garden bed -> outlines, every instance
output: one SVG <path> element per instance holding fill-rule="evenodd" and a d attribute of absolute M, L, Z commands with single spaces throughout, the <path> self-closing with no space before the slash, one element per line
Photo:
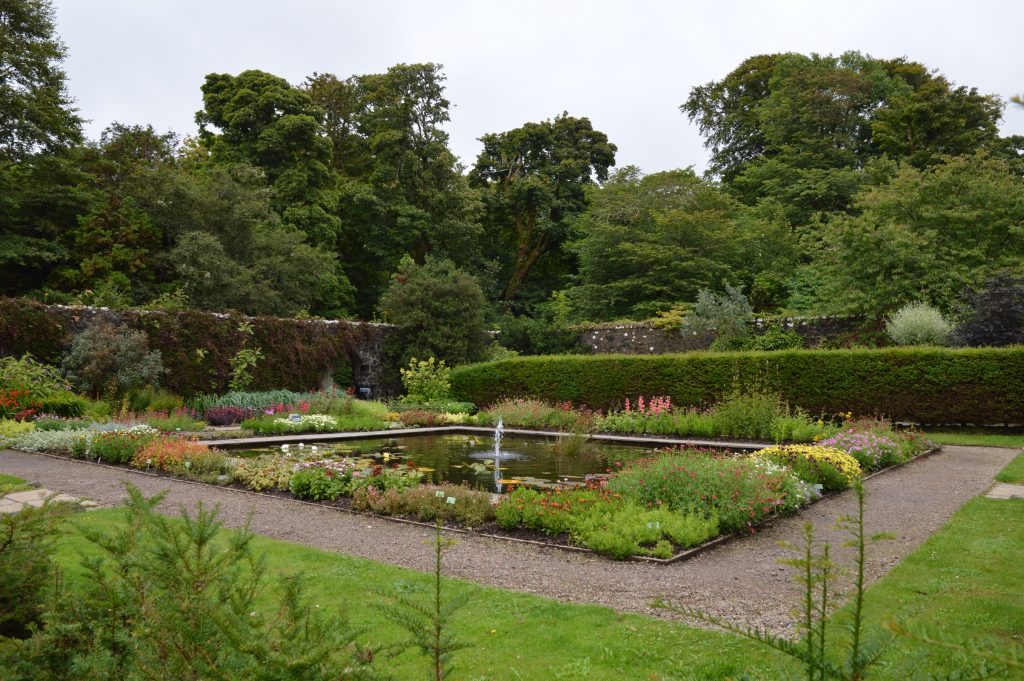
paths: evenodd
<path fill-rule="evenodd" d="M 76 459 L 89 465 L 133 472 L 154 477 L 162 477 L 192 484 L 225 488 L 244 493 L 329 508 L 343 513 L 385 519 L 393 522 L 433 528 L 434 524 L 408 517 L 375 513 L 354 509 L 352 497 L 341 497 L 333 501 L 314 501 L 298 498 L 288 491 L 278 490 L 257 491 L 236 482 L 215 483 L 201 481 L 158 470 L 144 470 L 124 464 L 116 464 L 80 459 Z M 506 529 L 494 521 L 490 521 L 473 528 L 469 528 L 444 524 L 447 531 L 580 553 L 601 553 L 589 548 L 572 544 L 567 533 L 554 535 L 526 528 Z M 631 555 L 628 560 L 665 565 L 690 558 L 745 534 L 757 531 L 790 514 L 774 513 L 751 525 L 749 530 L 727 532 L 687 548 L 679 548 L 669 557 L 658 557 L 646 555 Z M 862 479 L 869 479 L 905 465 L 915 460 L 935 453 L 940 447 L 931 447 L 906 461 L 889 466 L 865 475 Z M 839 492 L 825 493 L 794 510 L 797 514 L 822 498 L 833 496 Z M 366 437 L 366 433 L 338 433 L 339 440 Z M 437 430 L 444 432 L 454 429 L 479 433 L 488 429 L 445 427 Z M 36 452 L 55 459 L 66 459 L 70 457 L 44 452 Z M 427 428 L 409 429 L 405 434 L 422 434 Z M 289 438 L 260 438 L 262 443 Z M 395 435 L 397 431 L 387 431 L 389 436 Z M 764 448 L 769 445 L 757 444 L 757 448 Z M 682 444 L 674 440 L 672 444 Z M 525 431 L 532 434 L 536 431 Z"/>

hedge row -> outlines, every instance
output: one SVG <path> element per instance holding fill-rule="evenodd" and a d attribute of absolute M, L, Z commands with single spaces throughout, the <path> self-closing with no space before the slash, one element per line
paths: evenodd
<path fill-rule="evenodd" d="M 670 395 L 676 405 L 708 406 L 734 391 L 766 390 L 781 395 L 789 404 L 807 409 L 812 414 L 830 415 L 849 412 L 859 415 L 883 415 L 897 420 L 928 424 L 947 423 L 1024 423 L 1024 346 L 1009 348 L 958 349 L 906 348 L 846 350 L 795 350 L 771 352 L 718 353 L 700 352 L 672 355 L 645 356 L 629 355 L 523 357 L 455 368 L 451 377 L 454 398 L 485 405 L 506 397 L 533 397 L 552 402 L 566 402 L 602 409 L 620 406 L 626 397 Z"/>
<path fill-rule="evenodd" d="M 333 366 L 338 379 L 351 381 L 352 362 L 358 346 L 371 331 L 365 324 L 343 322 L 335 324 L 316 321 L 214 314 L 192 310 L 169 312 L 50 306 L 26 299 L 0 298 L 0 356 L 30 353 L 42 361 L 57 364 L 75 335 L 98 320 L 146 332 L 151 349 L 160 350 L 165 371 L 161 386 L 187 398 L 197 393 L 226 392 L 231 369 L 229 361 L 242 346 L 244 334 L 237 329 L 243 318 L 251 323 L 254 332 L 248 346 L 261 348 L 264 357 L 253 371 L 253 391 L 283 388 L 300 391 L 314 389 L 320 385 L 326 369 Z"/>

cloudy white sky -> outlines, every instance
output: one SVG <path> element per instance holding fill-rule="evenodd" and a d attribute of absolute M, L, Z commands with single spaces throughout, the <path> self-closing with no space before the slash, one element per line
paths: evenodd
<path fill-rule="evenodd" d="M 708 159 L 696 127 L 677 111 L 692 86 L 721 78 L 749 55 L 781 51 L 833 53 L 856 49 L 878 57 L 909 57 L 939 71 L 955 82 L 1007 97 L 1024 91 L 1020 33 L 1024 24 L 1024 3 L 1013 0 L 860 0 L 856 2 L 817 0 L 725 0 L 697 2 L 519 0 L 515 2 L 276 0 L 55 0 L 59 32 L 68 47 L 70 88 L 93 137 L 113 121 L 146 124 L 188 135 L 195 131 L 194 112 L 201 107 L 200 87 L 206 73 L 262 69 L 298 83 L 314 71 L 345 76 L 383 71 L 392 64 L 434 61 L 445 65 L 448 97 L 453 105 L 449 130 L 453 150 L 469 165 L 480 149 L 476 138 L 562 113 L 587 117 L 619 147 L 618 165 L 636 164 L 648 172 L 692 165 L 702 171 Z M 1024 134 L 1024 108 L 1008 107 L 1002 127 L 1005 134 Z"/>

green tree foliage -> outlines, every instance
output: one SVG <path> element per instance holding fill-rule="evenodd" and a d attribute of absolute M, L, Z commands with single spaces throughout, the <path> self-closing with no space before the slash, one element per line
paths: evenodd
<path fill-rule="evenodd" d="M 763 281 L 772 272 L 784 272 L 795 260 L 796 244 L 780 211 L 767 204 L 750 210 L 713 184 L 697 177 L 692 170 L 679 170 L 643 176 L 636 167 L 628 167 L 615 172 L 604 186 L 591 192 L 589 206 L 573 226 L 578 237 L 568 246 L 579 258 L 578 284 L 567 291 L 577 315 L 587 320 L 644 319 L 684 301 L 693 301 L 702 288 L 718 287 L 723 280 L 732 279 L 751 285 L 756 274 L 764 272 Z"/>
<path fill-rule="evenodd" d="M 958 344 L 970 346 L 997 346 L 1024 345 L 1024 275 L 1001 271 L 985 282 L 979 290 L 968 292 L 956 307 L 961 322 L 954 332 L 955 339 Z"/>
<path fill-rule="evenodd" d="M 10 293 L 22 293 L 40 286 L 48 269 L 66 255 L 57 241 L 61 226 L 68 223 L 81 207 L 83 180 L 63 154 L 81 139 L 80 122 L 66 89 L 66 75 L 61 65 L 67 52 L 55 32 L 54 11 L 50 0 L 8 0 L 0 4 L 0 290 Z"/>
<path fill-rule="evenodd" d="M 81 120 L 76 113 L 66 89 L 66 75 L 61 66 L 67 51 L 55 32 L 55 19 L 52 4 L 49 0 L 5 0 L 0 7 L 0 163 L 22 160 L 38 151 L 54 152 L 79 141 Z"/>
<path fill-rule="evenodd" d="M 382 74 L 359 75 L 342 80 L 331 74 L 316 74 L 305 82 L 304 90 L 325 113 L 325 133 L 333 144 L 332 164 L 339 177 L 341 235 L 338 248 L 347 272 L 361 291 L 363 312 L 370 313 L 373 303 L 388 284 L 387 273 L 395 270 L 406 252 L 420 265 L 429 254 L 449 259 L 463 267 L 474 265 L 479 255 L 481 205 L 478 192 L 469 188 L 457 159 L 448 146 L 448 135 L 442 126 L 449 121 L 449 102 L 444 96 L 444 76 L 440 64 L 398 64 Z"/>
<path fill-rule="evenodd" d="M 697 123 L 712 154 L 711 169 L 744 201 L 751 204 L 764 197 L 773 197 L 786 206 L 791 222 L 804 225 L 816 211 L 847 211 L 863 180 L 862 169 L 884 154 L 903 159 L 920 169 L 937 162 L 942 155 L 970 154 L 979 149 L 1003 149 L 996 126 L 1003 108 L 998 97 L 981 95 L 974 88 L 958 87 L 920 64 L 902 59 L 882 60 L 851 51 L 838 57 L 787 53 L 750 57 L 723 79 L 693 88 L 682 110 Z"/>
<path fill-rule="evenodd" d="M 483 190 L 487 213 L 486 220 L 490 238 L 499 244 L 505 284 L 503 298 L 506 304 L 513 300 L 541 259 L 549 253 L 557 254 L 569 235 L 572 219 L 583 211 L 587 204 L 586 189 L 598 181 L 607 180 L 609 168 L 614 165 L 616 148 L 603 133 L 594 129 L 588 119 L 573 117 L 565 113 L 552 120 L 527 124 L 508 132 L 487 134 L 480 138 L 484 146 L 471 173 L 472 182 Z"/>
<path fill-rule="evenodd" d="M 411 257 L 406 257 L 393 277 L 391 285 L 381 298 L 380 311 L 384 320 L 401 326 L 401 362 L 406 365 L 415 357 L 434 357 L 451 365 L 461 364 L 482 358 L 487 344 L 483 314 L 485 299 L 480 287 L 472 276 L 458 269 L 451 261 L 429 258 L 422 266 L 415 263 Z"/>
<path fill-rule="evenodd" d="M 130 391 L 147 385 L 158 386 L 163 370 L 160 351 L 149 351 L 146 333 L 125 328 L 118 329 L 108 324 L 100 322 L 91 325 L 75 338 L 68 353 L 63 359 L 62 367 L 70 380 L 78 389 L 95 397 L 103 396 L 116 397 L 124 395 Z"/>
<path fill-rule="evenodd" d="M 949 311 L 964 289 L 976 289 L 993 274 L 1004 269 L 1020 269 L 1024 263 L 1024 182 L 1007 161 L 981 153 L 971 156 L 951 157 L 922 171 L 905 163 L 890 183 L 865 189 L 858 195 L 855 206 L 859 214 L 836 217 L 821 226 L 821 243 L 812 267 L 819 284 L 820 309 L 867 314 L 876 318 L 904 303 L 919 300 Z"/>
<path fill-rule="evenodd" d="M 303 90 L 292 86 L 282 78 L 258 70 L 249 70 L 234 76 L 227 74 L 209 74 L 202 87 L 204 108 L 195 115 L 200 128 L 200 140 L 208 148 L 213 161 L 219 163 L 250 163 L 266 172 L 271 191 L 271 204 L 280 215 L 285 224 L 306 234 L 312 244 L 332 247 L 336 246 L 340 222 L 334 214 L 337 201 L 335 189 L 336 179 L 330 166 L 331 150 L 330 142 L 323 134 L 323 113 Z"/>

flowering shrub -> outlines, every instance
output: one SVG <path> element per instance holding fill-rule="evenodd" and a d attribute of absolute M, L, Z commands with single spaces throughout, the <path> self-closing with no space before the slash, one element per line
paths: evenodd
<path fill-rule="evenodd" d="M 672 408 L 670 396 L 652 396 L 646 404 L 644 396 L 639 396 L 636 403 L 635 411 L 643 415 L 657 416 L 657 415 L 670 412 Z M 629 398 L 626 398 L 624 406 L 624 411 L 630 413 L 633 409 Z"/>
<path fill-rule="evenodd" d="M 241 461 L 232 472 L 233 479 L 251 489 L 255 491 L 274 490 L 288 490 L 291 478 L 294 472 L 294 462 L 282 457 L 274 455 L 269 455 Z"/>
<path fill-rule="evenodd" d="M 372 486 L 358 488 L 352 493 L 353 509 L 371 511 L 382 515 L 411 517 L 421 521 L 432 521 L 439 518 L 444 521 L 452 521 L 471 527 L 478 526 L 494 519 L 495 515 L 490 493 L 471 490 L 464 486 L 450 485 L 419 485 L 411 488 L 391 489 L 382 491 Z M 456 503 L 448 503 L 449 498 L 454 499 Z"/>
<path fill-rule="evenodd" d="M 817 443 L 821 446 L 835 448 L 846 452 L 856 459 L 864 470 L 873 470 L 904 461 L 900 446 L 891 438 L 870 432 L 860 432 L 851 428 Z"/>
<path fill-rule="evenodd" d="M 293 495 L 301 499 L 307 499 L 317 501 L 328 500 L 332 501 L 348 491 L 352 476 L 351 468 L 340 471 L 330 466 L 324 465 L 312 465 L 299 469 L 297 465 L 296 470 L 290 478 L 289 487 Z M 322 464 L 325 462 L 310 462 L 317 464 Z"/>
<path fill-rule="evenodd" d="M 0 390 L 0 418 L 21 420 L 25 420 L 40 410 L 42 405 L 38 400 L 33 398 L 28 390 L 22 389 Z"/>
<path fill-rule="evenodd" d="M 156 436 L 155 431 L 151 433 L 147 426 L 147 430 L 112 431 L 97 434 L 91 441 L 89 452 L 89 456 L 108 463 L 127 463 L 132 460 L 136 453 Z"/>
<path fill-rule="evenodd" d="M 337 418 L 322 414 L 302 414 L 296 422 L 286 418 L 270 418 L 269 416 L 250 418 L 242 421 L 242 427 L 252 430 L 256 435 L 267 435 L 315 432 L 334 432 L 342 429 Z"/>
<path fill-rule="evenodd" d="M 806 492 L 794 475 L 782 469 L 772 470 L 757 466 L 750 458 L 727 458 L 712 452 L 700 450 L 677 450 L 634 462 L 612 475 L 608 482 L 608 489 L 649 508 L 665 507 L 671 510 L 684 512 L 694 509 L 704 509 L 716 515 L 722 531 L 735 531 L 757 524 L 770 515 L 794 510 L 807 500 Z"/>
<path fill-rule="evenodd" d="M 526 488 L 518 488 L 505 497 L 495 510 L 497 522 L 506 529 L 524 527 L 553 535 L 568 534 L 571 541 L 613 558 L 622 559 L 634 555 L 652 555 L 665 558 L 672 555 L 675 546 L 686 547 L 698 544 L 718 534 L 718 523 L 713 513 L 706 515 L 694 511 L 679 512 L 664 508 L 646 508 L 639 503 L 605 489 L 539 491 Z"/>
<path fill-rule="evenodd" d="M 210 459 L 211 450 L 206 446 L 192 440 L 166 436 L 150 440 L 136 452 L 131 461 L 133 467 L 144 469 L 152 468 L 163 471 L 180 474 L 205 472 L 214 467 L 215 461 Z M 216 464 L 224 458 L 214 451 L 214 456 L 218 457 Z"/>
<path fill-rule="evenodd" d="M 230 406 L 224 406 L 220 407 L 211 407 L 206 410 L 204 414 L 205 420 L 212 426 L 223 426 L 234 425 L 240 423 L 245 419 L 256 415 L 261 412 L 254 408 Z"/>
<path fill-rule="evenodd" d="M 839 449 L 818 445 L 783 445 L 763 449 L 752 455 L 752 459 L 772 461 L 790 467 L 803 481 L 814 484 L 821 484 L 826 491 L 833 491 L 847 488 L 862 475 L 861 466 L 854 457 Z"/>

